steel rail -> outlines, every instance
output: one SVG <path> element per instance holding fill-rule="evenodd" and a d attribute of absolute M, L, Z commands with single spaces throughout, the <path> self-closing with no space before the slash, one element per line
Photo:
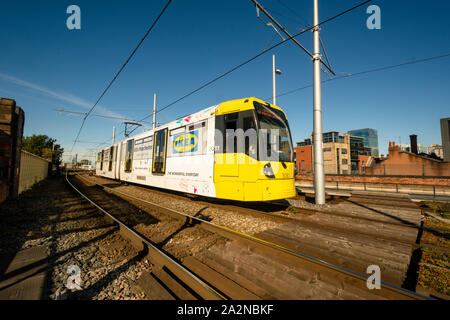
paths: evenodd
<path fill-rule="evenodd" d="M 138 239 L 156 254 L 158 254 L 164 261 L 177 270 L 192 280 L 197 284 L 196 289 L 200 289 L 200 293 L 201 292 L 211 299 L 222 300 L 226 300 L 226 298 L 205 283 L 182 265 L 177 262 L 160 250 L 146 239 L 140 235 L 121 221 L 95 203 L 74 186 L 68 179 L 68 171 L 66 171 L 66 180 L 69 185 L 78 193 L 89 202 L 106 215 L 114 221 L 121 227 L 125 229 Z M 177 275 L 181 275 L 178 272 Z M 189 283 L 193 283 L 190 280 Z"/>
<path fill-rule="evenodd" d="M 309 208 L 310 209 L 292 206 L 300 212 L 306 212 L 310 213 L 312 212 L 321 214 L 349 218 L 355 220 L 360 220 L 387 225 L 391 225 L 395 227 L 401 227 L 427 231 L 448 233 L 449 231 L 444 229 L 428 227 L 414 224 L 412 222 L 408 224 L 390 221 L 386 221 L 382 220 L 365 217 L 361 217 L 349 214 L 343 211 L 335 211 L 331 212 Z M 255 216 L 265 216 L 273 220 L 285 222 L 302 223 L 312 226 L 319 226 L 323 227 L 323 225 L 315 222 L 305 220 L 290 216 L 287 216 L 261 211 L 254 209 L 231 204 L 221 204 L 213 203 L 202 200 L 195 202 L 198 203 L 204 203 L 212 207 L 228 210 L 239 210 L 242 212 Z M 181 195 L 169 193 L 163 190 L 151 190 L 152 192 L 163 193 L 172 197 L 187 199 L 188 197 Z M 402 243 L 414 245 L 414 247 L 421 247 L 412 243 L 396 238 L 384 237 L 381 239 Z M 278 200 L 270 201 L 270 205 L 279 206 L 280 210 L 287 207 L 286 205 L 281 203 Z M 362 233 L 355 231 L 350 232 L 370 237 L 374 237 L 381 238 L 375 234 Z M 348 229 L 329 226 L 329 229 L 337 231 L 349 231 Z M 132 185 L 135 187 L 149 191 L 149 189 L 147 189 L 141 185 Z M 104 188 L 108 188 L 97 183 L 96 184 Z M 110 178 L 100 177 L 106 179 Z M 82 178 L 89 181 L 81 176 L 80 176 Z"/>
<path fill-rule="evenodd" d="M 243 233 L 224 226 L 218 225 L 202 219 L 178 211 L 170 208 L 165 207 L 153 202 L 135 197 L 102 185 L 95 183 L 105 189 L 111 190 L 111 193 L 117 193 L 129 198 L 145 203 L 163 210 L 164 211 L 184 219 L 189 219 L 197 221 L 199 225 L 205 228 L 206 230 L 218 233 L 230 239 L 240 240 L 244 240 L 251 243 L 256 243 L 272 250 L 276 254 L 281 252 L 295 258 L 332 270 L 366 283 L 369 277 L 369 276 L 354 271 L 325 261 L 302 253 L 268 241 Z M 406 297 L 416 299 L 423 299 L 432 300 L 431 298 L 386 282 L 381 280 L 380 283 L 382 288 Z M 81 178 L 91 183 L 88 179 L 78 175 Z"/>

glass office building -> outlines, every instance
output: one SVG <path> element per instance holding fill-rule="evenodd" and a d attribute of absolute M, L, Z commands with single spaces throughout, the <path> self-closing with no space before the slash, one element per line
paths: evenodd
<path fill-rule="evenodd" d="M 374 156 L 378 156 L 379 154 L 378 139 L 378 135 L 377 130 L 368 128 L 364 129 L 353 130 L 348 132 L 351 136 L 362 137 L 364 138 L 364 145 L 365 147 L 369 147 L 371 150 L 371 155 Z"/>

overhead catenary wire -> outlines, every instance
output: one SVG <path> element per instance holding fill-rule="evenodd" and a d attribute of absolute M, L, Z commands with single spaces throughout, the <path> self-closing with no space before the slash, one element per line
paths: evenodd
<path fill-rule="evenodd" d="M 260 3 L 255 0 L 251 0 L 254 4 L 256 8 L 258 13 L 258 17 L 268 26 L 272 26 L 279 35 L 284 39 L 276 28 L 275 26 L 276 26 L 287 36 L 291 38 L 293 42 L 303 50 L 306 54 L 310 56 L 311 59 L 315 59 L 312 53 L 307 49 L 297 40 L 288 32 L 284 26 L 283 26 L 275 19 L 272 16 Z M 259 16 L 259 10 L 260 10 L 273 22 L 271 23 L 265 23 Z M 334 75 L 334 72 L 329 65 L 327 65 L 320 57 L 319 59 L 320 63 L 324 66 Z"/>
<path fill-rule="evenodd" d="M 218 76 L 212 80 L 207 82 L 196 89 L 186 94 L 172 102 L 156 111 L 158 113 L 172 106 L 206 87 L 228 75 L 237 70 L 256 59 L 268 52 L 292 39 L 297 37 L 317 27 L 327 23 L 358 8 L 372 1 L 373 0 L 367 0 L 360 3 L 325 20 L 321 22 L 315 26 L 312 26 L 284 40 L 283 40 L 267 49 L 266 49 L 236 66 Z M 151 114 L 139 120 L 142 121 L 153 115 Z"/>
<path fill-rule="evenodd" d="M 392 65 L 380 67 L 364 71 L 353 73 L 349 73 L 345 75 L 336 77 L 321 81 L 324 83 L 331 81 L 343 79 L 366 74 L 376 72 L 392 69 L 409 65 L 421 63 L 434 60 L 450 57 L 450 52 L 442 55 L 425 58 Z M 287 95 L 309 88 L 313 87 L 313 83 L 305 86 L 294 89 L 280 94 L 276 96 L 277 98 L 283 96 Z M 269 100 L 272 98 L 268 98 L 265 100 Z"/>
<path fill-rule="evenodd" d="M 326 19 L 314 26 L 310 26 L 309 28 L 305 29 L 300 32 L 285 39 L 267 49 L 265 49 L 261 52 L 243 62 L 204 84 L 172 102 L 159 109 L 155 113 L 157 114 L 166 109 L 174 105 L 206 87 L 230 74 L 235 71 L 258 58 L 266 53 L 283 44 L 317 27 L 327 23 L 358 8 L 372 1 L 373 0 L 366 0 L 348 9 Z M 147 119 L 153 115 L 153 112 L 143 118 L 138 121 L 143 121 Z M 129 134 L 133 133 L 139 127 L 135 127 Z M 124 130 L 120 133 L 120 134 L 124 133 Z"/>
<path fill-rule="evenodd" d="M 90 114 L 90 116 L 100 117 L 105 118 L 117 120 L 121 120 L 132 121 L 138 122 L 138 121 L 133 119 L 121 117 L 105 115 L 95 114 Z M 55 108 L 51 110 L 58 111 L 59 113 L 63 113 L 62 112 L 74 115 L 87 115 L 87 113 L 83 112 L 68 110 Z M 143 122 L 141 123 L 146 123 L 151 124 L 148 122 Z"/>
<path fill-rule="evenodd" d="M 270 8 L 270 9 L 266 7 L 267 10 L 280 17 L 282 17 L 291 21 L 296 22 L 294 23 L 298 24 L 303 27 L 306 27 L 307 25 L 308 24 L 304 23 L 298 19 L 292 18 L 281 13 Z"/>
<path fill-rule="evenodd" d="M 143 37 L 135 48 L 131 53 L 125 62 L 107 86 L 94 104 L 83 118 L 82 123 L 78 132 L 71 150 L 72 151 L 79 137 L 84 126 L 86 120 L 99 102 L 109 89 L 128 63 L 137 51 L 143 42 L 147 37 L 150 33 L 161 17 L 168 7 L 172 0 L 168 0 L 164 7 L 160 13 L 149 28 Z"/>
<path fill-rule="evenodd" d="M 299 18 L 304 25 L 308 25 L 310 24 L 306 22 L 306 19 L 305 19 L 297 12 L 290 7 L 286 5 L 286 4 L 279 0 L 277 0 L 281 5 L 293 13 L 297 18 L 298 20 Z"/>

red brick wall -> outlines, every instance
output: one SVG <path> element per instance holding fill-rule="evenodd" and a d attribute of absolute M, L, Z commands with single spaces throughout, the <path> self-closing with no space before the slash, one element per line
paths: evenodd
<path fill-rule="evenodd" d="M 380 162 L 369 168 L 365 168 L 365 174 L 370 175 L 397 175 L 420 176 L 431 176 L 450 177 L 450 162 L 444 162 L 427 158 L 414 154 L 408 152 L 400 151 L 399 146 L 392 143 L 389 148 L 389 156 L 385 160 Z"/>
<path fill-rule="evenodd" d="M 371 156 L 363 155 L 358 155 L 358 169 L 359 174 L 363 174 L 365 172 L 363 166 L 365 166 L 366 165 L 368 160 Z"/>
<path fill-rule="evenodd" d="M 6 197 L 16 197 L 18 194 L 19 175 L 20 165 L 20 154 L 24 122 L 24 113 L 22 109 L 16 106 L 15 100 L 5 98 L 1 98 L 0 101 L 0 180 L 0 203 L 6 199 Z"/>
<path fill-rule="evenodd" d="M 313 172 L 312 157 L 312 147 L 310 144 L 309 146 L 295 147 L 296 153 L 296 162 L 297 168 L 299 173 L 307 174 Z"/>
<path fill-rule="evenodd" d="M 337 176 L 331 176 L 327 175 L 325 178 L 326 182 L 346 182 L 350 183 L 354 182 L 357 183 L 361 183 L 366 182 L 366 183 L 403 184 L 422 184 L 427 185 L 446 186 L 450 186 L 450 178 L 416 177 L 403 177 L 387 176 L 383 177 L 377 176 Z M 313 175 L 298 175 L 296 178 L 297 181 L 313 181 Z"/>

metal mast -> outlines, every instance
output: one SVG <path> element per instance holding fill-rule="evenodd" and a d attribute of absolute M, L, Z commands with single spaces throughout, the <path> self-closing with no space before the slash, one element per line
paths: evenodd
<path fill-rule="evenodd" d="M 115 143 L 115 126 L 113 126 L 113 130 L 112 145 L 116 144 Z"/>
<path fill-rule="evenodd" d="M 318 0 L 314 0 L 314 26 L 313 30 L 314 48 L 313 56 L 314 82 L 314 107 L 313 116 L 314 120 L 313 135 L 314 169 L 314 179 L 315 199 L 315 203 L 319 205 L 325 204 L 325 180 L 324 171 L 323 148 L 322 121 L 321 89 L 321 63 L 319 27 Z"/>
<path fill-rule="evenodd" d="M 156 93 L 154 93 L 154 98 L 153 113 L 153 129 L 155 129 L 156 123 Z"/>
<path fill-rule="evenodd" d="M 273 105 L 276 105 L 276 76 L 275 59 L 275 55 L 273 55 L 273 66 L 272 70 L 273 76 Z"/>

